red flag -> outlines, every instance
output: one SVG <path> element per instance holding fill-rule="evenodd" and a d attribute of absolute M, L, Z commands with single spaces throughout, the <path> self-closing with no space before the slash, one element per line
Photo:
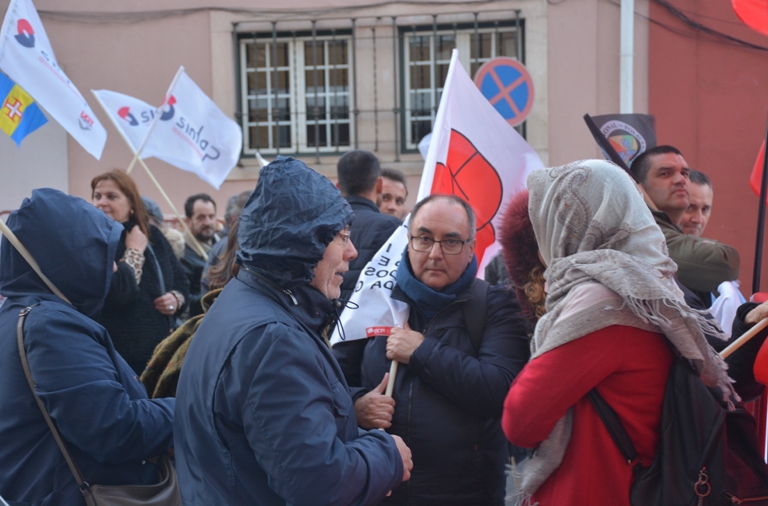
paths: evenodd
<path fill-rule="evenodd" d="M 738 16 L 747 26 L 764 35 L 768 35 L 768 0 L 732 0 L 732 5 L 734 10 Z"/>
<path fill-rule="evenodd" d="M 750 179 L 750 186 L 755 193 L 760 196 L 761 183 L 762 177 L 764 160 L 765 152 L 765 141 L 763 141 L 758 155 L 754 165 Z"/>

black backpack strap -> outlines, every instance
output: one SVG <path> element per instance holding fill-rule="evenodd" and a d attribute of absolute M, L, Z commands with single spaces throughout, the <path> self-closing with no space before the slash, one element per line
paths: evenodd
<path fill-rule="evenodd" d="M 479 279 L 474 279 L 471 288 L 472 298 L 468 300 L 463 306 L 463 311 L 464 321 L 472 344 L 476 355 L 478 355 L 483 335 L 486 327 L 487 313 L 487 292 L 490 286 L 489 282 Z"/>
<path fill-rule="evenodd" d="M 601 419 L 614 442 L 624 458 L 632 466 L 638 455 L 633 443 L 614 410 L 600 395 L 594 387 L 588 394 L 589 398 L 593 405 L 598 415 Z"/>

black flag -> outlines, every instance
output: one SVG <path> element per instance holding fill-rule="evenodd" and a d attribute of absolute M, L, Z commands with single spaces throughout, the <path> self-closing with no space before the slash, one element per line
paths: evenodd
<path fill-rule="evenodd" d="M 616 163 L 610 149 L 606 145 L 607 143 L 621 160 L 625 166 L 629 167 L 637 156 L 648 149 L 656 147 L 655 121 L 653 116 L 641 114 L 611 114 L 591 117 L 597 132 L 590 128 L 605 156 Z M 600 133 L 599 138 L 596 132 Z"/>

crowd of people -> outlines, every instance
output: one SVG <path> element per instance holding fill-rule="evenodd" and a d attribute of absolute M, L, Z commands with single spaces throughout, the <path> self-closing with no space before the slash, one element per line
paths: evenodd
<path fill-rule="evenodd" d="M 754 399 L 764 393 L 753 366 L 768 329 L 724 360 L 717 353 L 768 315 L 768 305 L 745 301 L 738 290 L 739 254 L 734 248 L 703 236 L 713 205 L 713 185 L 703 173 L 690 169 L 677 148 L 659 145 L 633 160 L 631 175 L 607 161 L 585 160 L 532 172 L 524 189 L 506 207 L 500 233 L 503 253 L 489 263 L 481 280 L 475 248 L 476 218 L 471 204 L 454 195 L 431 194 L 407 210 L 408 180 L 399 170 L 383 169 L 373 152 L 351 150 L 338 160 L 336 185 L 298 160 L 280 156 L 261 170 L 255 190 L 230 197 L 220 227 L 216 202 L 203 192 L 186 199 L 184 232 L 168 225 L 157 204 L 142 195 L 128 174 L 116 169 L 93 178 L 91 203 L 52 189 L 36 189 L 7 220 L 7 225 L 36 260 L 42 276 L 5 237 L 0 252 L 0 426 L 0 496 L 13 505 L 85 505 L 85 499 L 34 398 L 39 396 L 89 485 L 147 485 L 157 481 L 158 455 L 174 457 L 183 505 L 322 505 L 503 506 L 507 500 L 530 505 L 629 505 L 634 475 L 588 396 L 596 391 L 616 413 L 644 467 L 652 463 L 661 439 L 662 402 L 670 368 L 676 360 L 687 360 L 705 385 L 721 392 L 726 407 Z M 408 321 L 370 339 L 345 339 L 331 347 L 329 337 L 342 312 L 356 311 L 351 300 L 361 272 L 408 216 L 408 245 L 399 256 L 391 298 L 408 306 Z M 34 393 L 23 370 L 20 348 L 28 358 Z M 400 363 L 397 375 L 390 378 L 390 362 Z"/>

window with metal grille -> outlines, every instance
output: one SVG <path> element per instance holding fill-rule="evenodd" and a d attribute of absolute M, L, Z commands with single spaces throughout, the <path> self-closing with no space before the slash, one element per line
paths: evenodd
<path fill-rule="evenodd" d="M 441 96 L 453 48 L 459 48 L 460 59 L 472 78 L 482 64 L 497 56 L 507 56 L 523 61 L 521 36 L 522 22 L 512 21 L 508 23 L 482 23 L 477 26 L 465 25 L 448 27 L 442 26 L 400 27 L 401 44 L 402 94 L 404 112 L 402 120 L 403 151 L 415 150 L 420 140 L 431 131 Z M 524 136 L 524 124 L 517 128 Z"/>
<path fill-rule="evenodd" d="M 269 35 L 240 37 L 241 119 L 244 135 L 244 151 L 246 155 L 258 152 L 263 154 L 332 152 L 349 149 L 352 144 L 354 131 L 351 111 L 352 75 L 350 62 L 351 38 L 348 33 L 339 35 L 275 37 Z"/>

